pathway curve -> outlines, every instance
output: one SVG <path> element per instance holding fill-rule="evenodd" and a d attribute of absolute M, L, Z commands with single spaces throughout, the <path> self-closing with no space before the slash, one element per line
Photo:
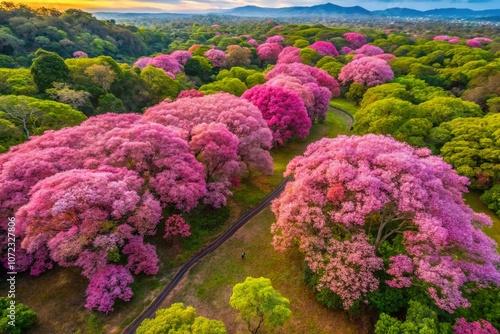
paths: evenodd
<path fill-rule="evenodd" d="M 201 259 L 215 250 L 233 235 L 238 229 L 268 206 L 272 200 L 279 196 L 284 189 L 289 179 L 284 179 L 286 180 L 271 193 L 257 206 L 243 215 L 221 235 L 214 241 L 192 257 L 191 259 L 180 268 L 173 278 L 149 306 L 128 326 L 123 330 L 122 334 L 131 334 L 135 333 L 140 324 L 147 318 L 152 318 L 159 307 L 169 294 L 177 285 L 183 277 L 189 270 L 193 266 Z M 340 109 L 333 107 L 329 107 L 330 110 L 338 114 L 342 114 L 346 119 L 347 129 L 347 133 L 351 129 L 354 118 L 348 113 Z"/>

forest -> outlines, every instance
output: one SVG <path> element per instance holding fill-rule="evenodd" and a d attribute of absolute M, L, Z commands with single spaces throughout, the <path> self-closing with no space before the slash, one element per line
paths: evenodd
<path fill-rule="evenodd" d="M 230 19 L 216 15 L 171 17 L 147 23 L 141 18 L 120 23 L 98 19 L 83 10 L 34 9 L 22 4 L 0 3 L 0 260 L 4 266 L 0 289 L 0 333 L 122 333 L 147 308 L 185 263 L 286 182 L 274 200 L 210 255 L 199 261 L 162 303 L 154 318 L 142 321 L 136 333 L 497 333 L 500 328 L 500 34 L 497 25 L 434 20 L 427 22 L 377 22 L 349 21 L 298 23 L 266 19 Z M 11 304 L 16 304 L 16 327 L 11 324 Z M 15 271 L 15 286 L 6 279 Z"/>

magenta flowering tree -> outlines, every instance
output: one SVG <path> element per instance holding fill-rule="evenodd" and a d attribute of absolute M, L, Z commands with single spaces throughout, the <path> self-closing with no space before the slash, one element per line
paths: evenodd
<path fill-rule="evenodd" d="M 165 233 L 163 237 L 166 239 L 171 239 L 177 236 L 187 237 L 191 235 L 190 230 L 190 226 L 187 224 L 182 216 L 178 214 L 176 214 L 169 217 L 165 222 Z"/>
<path fill-rule="evenodd" d="M 169 55 L 174 58 L 180 65 L 184 66 L 189 59 L 192 58 L 192 54 L 188 51 L 182 50 L 176 50 Z"/>
<path fill-rule="evenodd" d="M 272 135 L 259 109 L 246 100 L 227 93 L 218 93 L 200 97 L 179 99 L 171 103 L 163 102 L 146 110 L 144 116 L 146 120 L 159 123 L 168 126 L 176 126 L 190 133 L 195 126 L 202 123 L 209 124 L 213 122 L 225 124 L 230 132 L 236 135 L 239 139 L 238 150 L 238 157 L 241 173 L 249 171 L 257 171 L 267 174 L 272 173 L 273 168 L 272 159 L 268 151 L 272 145 Z"/>
<path fill-rule="evenodd" d="M 225 124 L 212 122 L 208 124 L 204 122 L 193 127 L 191 131 L 191 137 L 190 146 L 196 157 L 201 160 L 205 168 L 207 187 L 208 191 L 206 196 L 204 202 L 218 208 L 226 204 L 226 196 L 233 195 L 228 189 L 233 178 L 239 178 L 242 173 L 240 169 L 240 164 L 238 160 L 238 148 L 239 140 L 237 136 L 230 131 Z"/>
<path fill-rule="evenodd" d="M 294 77 L 289 76 L 284 74 L 280 74 L 266 82 L 267 86 L 268 85 L 276 86 L 291 90 L 297 93 L 302 100 L 310 116 L 314 113 L 315 101 L 315 96 L 310 88 L 303 85 L 299 79 Z"/>
<path fill-rule="evenodd" d="M 440 308 L 449 312 L 470 305 L 462 294 L 465 284 L 470 289 L 492 285 L 500 286 L 499 257 L 496 243 L 482 232 L 482 226 L 491 226 L 492 220 L 484 214 L 476 213 L 464 203 L 462 195 L 469 182 L 439 157 L 431 155 L 429 149 L 416 149 L 405 143 L 399 142 L 388 136 L 370 134 L 363 136 L 340 136 L 334 139 L 323 139 L 310 145 L 303 156 L 296 157 L 288 165 L 284 176 L 293 176 L 282 195 L 272 203 L 272 210 L 277 218 L 272 227 L 273 243 L 276 250 L 283 251 L 296 245 L 304 254 L 308 266 L 319 278 L 318 288 L 327 288 L 341 298 L 344 308 L 348 309 L 384 284 L 396 288 L 419 286 Z M 400 253 L 385 258 L 384 244 Z M 389 277 L 384 281 L 379 273 L 382 268 Z"/>
<path fill-rule="evenodd" d="M 361 47 L 355 50 L 354 52 L 357 54 L 363 54 L 369 56 L 373 56 L 384 53 L 384 50 L 381 48 L 377 46 L 375 46 L 368 44 L 366 44 Z"/>
<path fill-rule="evenodd" d="M 433 40 L 442 41 L 448 41 L 452 38 L 450 36 L 446 35 L 438 35 L 434 37 Z"/>
<path fill-rule="evenodd" d="M 343 35 L 349 44 L 352 49 L 357 49 L 366 44 L 366 39 L 364 35 L 359 33 L 353 32 L 348 32 L 350 33 L 346 33 Z"/>
<path fill-rule="evenodd" d="M 339 53 L 342 55 L 345 55 L 351 53 L 353 51 L 352 48 L 345 46 L 343 47 L 342 47 Z"/>
<path fill-rule="evenodd" d="M 161 69 L 166 73 L 170 73 L 174 75 L 175 75 L 181 72 L 183 68 L 181 64 L 173 57 L 170 55 L 163 54 L 153 57 L 149 63 L 149 64 Z"/>
<path fill-rule="evenodd" d="M 259 44 L 255 39 L 251 38 L 250 37 L 247 41 L 251 46 L 255 47 L 255 48 L 259 46 Z"/>
<path fill-rule="evenodd" d="M 269 37 L 268 37 L 265 42 L 266 43 L 273 43 L 284 44 L 285 40 L 283 36 L 279 35 L 274 35 Z"/>
<path fill-rule="evenodd" d="M 210 60 L 211 64 L 213 67 L 217 67 L 219 68 L 224 66 L 226 57 L 227 57 L 225 52 L 221 50 L 215 49 L 215 47 L 212 47 L 212 48 L 204 53 L 205 56 Z"/>
<path fill-rule="evenodd" d="M 325 87 L 319 85 L 314 83 L 307 83 L 303 86 L 311 91 L 314 97 L 314 104 L 309 115 L 312 121 L 318 120 L 316 121 L 322 122 L 326 119 L 326 115 L 327 111 L 332 95 L 331 91 Z"/>
<path fill-rule="evenodd" d="M 76 51 L 74 52 L 73 53 L 73 57 L 76 58 L 88 58 L 88 54 L 82 51 Z"/>
<path fill-rule="evenodd" d="M 330 90 L 333 96 L 339 96 L 340 92 L 339 83 L 331 76 L 325 71 L 321 69 L 304 64 L 300 63 L 285 63 L 276 65 L 273 69 L 266 74 L 266 80 L 270 80 L 278 75 L 283 74 L 299 79 L 302 84 L 311 83 L 315 83 Z"/>
<path fill-rule="evenodd" d="M 121 266 L 113 265 L 108 265 L 102 268 L 92 277 L 86 292 L 87 298 L 85 307 L 89 309 L 95 309 L 107 313 L 112 312 L 115 299 L 121 299 L 125 301 L 129 301 L 133 294 L 130 285 L 134 281 L 132 276 L 126 269 Z"/>
<path fill-rule="evenodd" d="M 278 58 L 278 56 L 283 49 L 283 48 L 280 44 L 276 43 L 262 43 L 264 44 L 260 44 L 257 48 L 257 53 L 258 57 L 261 62 L 267 61 L 268 62 L 276 62 Z"/>
<path fill-rule="evenodd" d="M 385 60 L 372 57 L 365 57 L 354 60 L 343 67 L 340 72 L 338 78 L 343 85 L 349 82 L 355 82 L 369 87 L 382 84 L 394 78 L 394 74 L 391 68 Z"/>
<path fill-rule="evenodd" d="M 195 89 L 191 89 L 187 90 L 182 90 L 179 94 L 176 99 L 178 99 L 190 97 L 201 97 L 205 95 L 204 93 Z"/>
<path fill-rule="evenodd" d="M 335 57 L 339 55 L 339 54 L 336 48 L 331 42 L 321 41 L 317 41 L 308 47 L 312 49 L 319 53 L 320 55 L 325 56 L 330 56 Z"/>
<path fill-rule="evenodd" d="M 268 85 L 264 84 L 255 86 L 245 92 L 242 97 L 250 101 L 259 108 L 262 114 L 273 134 L 273 141 L 279 145 L 284 145 L 284 143 L 294 136 L 301 138 L 306 138 L 311 127 L 312 123 L 308 116 L 303 102 L 295 92 L 282 87 Z"/>
<path fill-rule="evenodd" d="M 497 334 L 500 332 L 495 328 L 494 328 L 492 324 L 482 318 L 478 321 L 469 322 L 464 318 L 460 318 L 456 320 L 456 324 L 457 325 L 453 326 L 454 333 L 459 334 Z"/>
<path fill-rule="evenodd" d="M 277 64 L 288 63 L 292 63 L 299 62 L 299 64 L 302 60 L 301 61 L 300 50 L 302 49 L 295 47 L 291 46 L 287 46 L 282 50 L 278 56 L 277 63 Z"/>
<path fill-rule="evenodd" d="M 149 65 L 150 65 L 152 58 L 148 57 L 141 57 L 134 63 L 134 67 L 135 66 L 142 70 Z"/>
<path fill-rule="evenodd" d="M 493 40 L 489 38 L 483 37 L 475 37 L 475 38 L 467 40 L 466 43 L 469 46 L 473 48 L 479 48 L 486 44 L 494 42 L 493 41 Z"/>
<path fill-rule="evenodd" d="M 453 37 L 455 38 L 451 38 L 450 40 L 447 41 L 451 44 L 456 44 L 460 42 L 460 39 L 457 37 Z"/>
<path fill-rule="evenodd" d="M 384 54 L 379 54 L 372 57 L 377 58 L 385 60 L 387 62 L 396 58 L 396 56 L 392 54 L 388 53 L 382 53 Z"/>

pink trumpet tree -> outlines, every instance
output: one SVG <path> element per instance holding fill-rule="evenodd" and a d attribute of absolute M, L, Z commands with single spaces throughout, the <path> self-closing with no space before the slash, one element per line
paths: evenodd
<path fill-rule="evenodd" d="M 364 35 L 359 33 L 353 32 L 348 32 L 350 33 L 346 33 L 343 35 L 346 39 L 352 49 L 357 49 L 366 44 L 366 39 Z"/>
<path fill-rule="evenodd" d="M 174 75 L 178 74 L 182 71 L 183 67 L 173 56 L 164 54 L 163 54 L 153 57 L 149 63 L 149 64 L 161 69 L 166 73 L 170 73 Z"/>
<path fill-rule="evenodd" d="M 375 46 L 368 44 L 366 44 L 361 47 L 355 50 L 354 52 L 357 54 L 363 54 L 367 56 L 373 56 L 384 53 L 384 50 L 381 48 L 377 46 Z"/>
<path fill-rule="evenodd" d="M 300 63 L 302 60 L 300 54 L 300 50 L 302 49 L 295 47 L 291 46 L 287 46 L 282 50 L 278 56 L 277 64 L 288 63 L 296 63 L 296 62 Z"/>
<path fill-rule="evenodd" d="M 280 44 L 276 43 L 266 43 L 259 45 L 257 48 L 257 54 L 260 61 L 265 62 L 263 61 L 272 62 L 276 62 L 278 58 L 278 56 L 283 49 L 283 48 Z"/>
<path fill-rule="evenodd" d="M 294 135 L 300 138 L 306 138 L 311 127 L 312 123 L 308 116 L 303 102 L 296 92 L 282 87 L 267 85 L 256 85 L 245 92 L 242 97 L 250 101 L 259 108 L 262 114 L 273 134 L 273 139 L 275 143 L 282 145 Z"/>
<path fill-rule="evenodd" d="M 284 44 L 285 40 L 283 36 L 279 35 L 274 35 L 269 37 L 268 37 L 265 42 L 266 43 L 273 43 Z"/>
<path fill-rule="evenodd" d="M 352 61 L 343 67 L 340 72 L 338 77 L 340 82 L 344 84 L 351 82 L 362 84 L 368 87 L 382 84 L 394 78 L 394 74 L 391 68 L 385 60 L 373 57 L 364 57 Z"/>
<path fill-rule="evenodd" d="M 215 47 L 212 47 L 212 48 L 204 53 L 205 56 L 210 60 L 211 64 L 213 67 L 217 67 L 219 68 L 224 66 L 225 62 L 227 56 L 225 52 L 221 50 L 215 49 Z"/>
<path fill-rule="evenodd" d="M 323 56 L 330 56 L 335 57 L 339 55 L 339 54 L 336 48 L 331 42 L 321 41 L 317 41 L 308 47 L 314 50 L 319 54 Z"/>
<path fill-rule="evenodd" d="M 188 51 L 182 50 L 176 50 L 169 55 L 174 58 L 180 65 L 184 66 L 189 59 L 192 58 L 192 54 Z"/>
<path fill-rule="evenodd" d="M 468 180 L 460 175 L 448 164 L 425 148 L 417 149 L 387 136 L 370 134 L 363 136 L 340 136 L 334 139 L 323 139 L 310 145 L 303 156 L 295 157 L 286 168 L 285 177 L 294 176 L 280 197 L 272 203 L 272 210 L 276 216 L 276 222 L 272 225 L 273 243 L 276 250 L 283 251 L 295 245 L 303 252 L 309 268 L 319 276 L 319 288 L 328 288 L 343 300 L 345 310 L 384 284 L 397 288 L 418 285 L 433 299 L 437 306 L 449 312 L 471 305 L 461 293 L 467 283 L 467 289 L 500 284 L 499 257 L 496 243 L 482 232 L 483 226 L 492 226 L 492 220 L 484 214 L 476 213 L 464 203 L 462 195 L 467 189 Z M 404 250 L 399 254 L 383 259 L 383 245 Z M 383 268 L 389 277 L 385 282 L 379 272 Z"/>

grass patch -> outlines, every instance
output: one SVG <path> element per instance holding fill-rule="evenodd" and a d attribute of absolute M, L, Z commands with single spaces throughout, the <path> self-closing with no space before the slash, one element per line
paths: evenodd
<path fill-rule="evenodd" d="M 344 98 L 334 98 L 330 103 L 331 106 L 338 108 L 347 112 L 354 116 L 359 109 L 359 108 L 355 103 Z"/>
<path fill-rule="evenodd" d="M 267 208 L 247 223 L 224 244 L 197 264 L 182 281 L 180 285 L 161 307 L 167 307 L 176 302 L 183 302 L 187 305 L 195 307 L 198 315 L 220 320 L 226 324 L 229 333 L 243 333 L 247 332 L 244 322 L 238 319 L 238 313 L 229 306 L 229 299 L 232 293 L 232 287 L 237 283 L 243 282 L 247 276 L 270 278 L 274 288 L 291 301 L 292 317 L 283 327 L 268 333 L 346 333 L 358 333 L 358 325 L 350 320 L 346 312 L 330 310 L 317 302 L 314 293 L 303 281 L 303 256 L 297 251 L 290 251 L 283 254 L 276 252 L 271 245 L 272 239 L 270 228 L 275 218 L 271 211 Z M 246 251 L 246 259 L 242 260 L 240 256 L 242 251 Z"/>
<path fill-rule="evenodd" d="M 484 204 L 480 199 L 481 192 L 476 191 L 471 191 L 468 193 L 464 194 L 464 198 L 466 203 L 476 212 L 481 212 L 486 214 L 493 219 L 493 226 L 490 228 L 484 228 L 484 232 L 489 236 L 495 240 L 499 246 L 498 249 L 500 252 L 500 219 L 495 213 L 495 212 L 488 208 L 486 204 Z"/>

